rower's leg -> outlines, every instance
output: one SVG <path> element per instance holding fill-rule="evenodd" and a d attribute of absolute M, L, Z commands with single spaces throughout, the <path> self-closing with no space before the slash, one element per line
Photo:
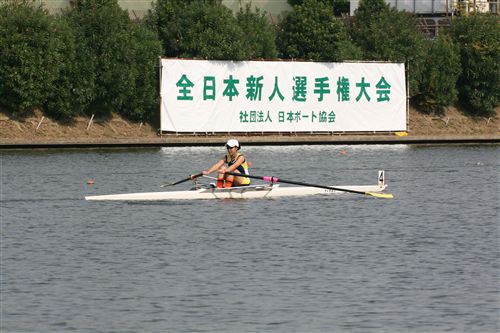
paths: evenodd
<path fill-rule="evenodd" d="M 226 177 L 225 188 L 231 188 L 233 184 L 234 176 L 230 175 L 229 175 Z"/>
<path fill-rule="evenodd" d="M 224 180 L 224 174 L 218 174 L 217 184 L 217 188 L 223 188 Z"/>

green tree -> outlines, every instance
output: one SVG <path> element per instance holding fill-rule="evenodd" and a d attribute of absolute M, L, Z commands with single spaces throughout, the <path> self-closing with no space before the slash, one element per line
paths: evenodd
<path fill-rule="evenodd" d="M 276 41 L 276 33 L 274 27 L 271 26 L 265 15 L 265 12 L 261 12 L 257 7 L 253 13 L 251 7 L 248 3 L 243 10 L 241 7 L 236 17 L 239 26 L 243 32 L 243 47 L 245 51 L 245 59 L 268 58 L 276 58 L 277 54 L 275 39 Z"/>
<path fill-rule="evenodd" d="M 331 6 L 333 8 L 333 12 L 335 16 L 340 16 L 343 14 L 348 14 L 350 11 L 350 1 L 348 0 L 318 0 L 318 1 Z M 304 0 L 288 0 L 287 2 L 292 6 L 298 5 L 302 5 L 304 2 Z"/>
<path fill-rule="evenodd" d="M 111 111 L 118 112 L 134 120 L 150 118 L 151 106 L 156 102 L 158 85 L 146 80 L 156 77 L 158 57 L 161 53 L 161 45 L 154 34 L 136 26 L 130 19 L 127 12 L 120 8 L 116 0 L 75 0 L 72 8 L 65 15 L 78 35 L 83 37 L 83 43 L 82 47 L 88 55 L 88 65 L 95 74 L 95 93 L 92 102 L 89 106 L 89 112 L 102 116 L 109 115 Z"/>
<path fill-rule="evenodd" d="M 348 0 L 333 0 L 333 4 L 334 14 L 336 16 L 340 16 L 344 14 L 346 14 L 345 15 L 350 13 L 350 1 Z"/>
<path fill-rule="evenodd" d="M 89 107 L 89 111 L 99 116 L 108 115 L 113 111 L 119 111 L 124 104 L 131 81 L 130 73 L 127 69 L 132 60 L 129 50 L 128 36 L 127 32 L 129 23 L 128 14 L 119 7 L 116 0 L 76 0 L 72 9 L 67 12 L 68 18 L 75 30 L 83 37 L 84 43 L 83 48 L 89 53 L 89 64 L 95 73 L 95 96 Z"/>
<path fill-rule="evenodd" d="M 52 91 L 52 85 L 59 75 L 64 46 L 61 39 L 57 38 L 57 27 L 48 15 L 41 7 L 37 7 L 30 1 L 18 0 L 20 1 L 7 1 L 0 3 L 0 103 L 14 115 L 21 116 L 26 112 L 43 105 Z"/>
<path fill-rule="evenodd" d="M 133 82 L 120 113 L 130 119 L 152 121 L 158 113 L 159 105 L 159 78 L 158 59 L 162 52 L 161 43 L 155 34 L 149 30 L 142 24 L 132 24 L 131 35 L 132 40 L 131 47 L 133 62 L 129 69 L 132 73 L 131 81 Z"/>
<path fill-rule="evenodd" d="M 353 18 L 350 28 L 351 35 L 355 43 L 362 48 L 365 60 L 400 62 L 409 64 L 410 95 L 416 95 L 418 92 L 419 84 L 418 80 L 421 75 L 425 51 L 423 34 L 417 29 L 415 17 L 408 13 L 399 11 L 392 7 L 383 0 L 361 0 Z"/>
<path fill-rule="evenodd" d="M 420 81 L 420 93 L 413 98 L 421 110 L 427 113 L 433 113 L 440 114 L 444 112 L 444 108 L 457 103 L 458 93 L 456 86 L 458 78 L 461 72 L 459 50 L 448 35 L 442 33 L 435 39 L 427 41 L 427 47 L 428 51 L 425 60 L 425 64 Z"/>
<path fill-rule="evenodd" d="M 278 26 L 277 45 L 279 52 L 283 58 L 294 58 L 309 59 L 319 61 L 337 61 L 359 59 L 361 55 L 360 50 L 354 45 L 350 41 L 345 27 L 341 21 L 335 18 L 331 7 L 322 1 L 314 0 L 304 0 L 302 4 L 294 5 L 293 11 L 286 13 Z"/>
<path fill-rule="evenodd" d="M 218 1 L 192 0 L 188 1 L 176 0 L 157 0 L 147 18 L 148 25 L 157 31 L 167 56 L 171 57 L 212 59 L 225 60 L 242 60 L 246 57 L 243 44 L 244 35 L 232 12 Z"/>
<path fill-rule="evenodd" d="M 73 29 L 64 16 L 54 17 L 54 21 L 57 27 L 57 38 L 59 38 L 62 46 L 61 50 L 63 54 L 59 62 L 60 70 L 58 77 L 53 82 L 51 88 L 51 92 L 44 105 L 44 109 L 45 113 L 55 118 L 62 120 L 70 120 L 73 116 L 84 113 L 95 97 L 95 78 L 96 74 L 90 60 L 91 55 L 89 51 L 85 46 L 83 36 Z"/>
<path fill-rule="evenodd" d="M 462 73 L 459 78 L 458 82 L 459 98 L 461 104 L 464 105 L 470 114 L 480 116 L 488 116 L 492 114 L 495 106 L 499 105 L 500 99 L 500 17 L 489 14 L 478 14 L 468 16 L 455 18 L 452 22 L 452 34 L 454 41 L 459 45 L 460 50 Z"/>

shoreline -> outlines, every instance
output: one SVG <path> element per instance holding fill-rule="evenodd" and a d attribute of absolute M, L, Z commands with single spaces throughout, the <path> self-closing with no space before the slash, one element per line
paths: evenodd
<path fill-rule="evenodd" d="M 146 123 L 133 123 L 115 114 L 105 119 L 95 119 L 82 116 L 76 117 L 71 124 L 63 124 L 44 116 L 40 111 L 36 111 L 30 116 L 21 120 L 12 119 L 9 115 L 0 112 L 0 150 L 23 149 L 78 148 L 98 148 L 115 147 L 119 148 L 148 147 L 218 146 L 229 139 L 235 137 L 245 145 L 346 145 L 381 144 L 500 144 L 500 107 L 495 108 L 495 114 L 489 118 L 472 118 L 466 116 L 456 108 L 449 108 L 440 116 L 423 114 L 410 107 L 406 132 L 373 132 L 363 133 L 339 132 L 311 133 L 307 132 L 285 133 L 173 133 L 158 135 L 158 129 L 153 125 Z"/>
<path fill-rule="evenodd" d="M 500 144 L 500 135 L 429 135 L 407 136 L 385 135 L 351 135 L 347 134 L 337 135 L 309 135 L 264 135 L 260 136 L 248 135 L 241 135 L 235 136 L 247 146 L 281 145 L 359 145 L 380 144 L 384 145 L 407 144 L 429 145 L 442 144 Z M 150 147 L 176 147 L 199 146 L 218 146 L 232 136 L 224 135 L 199 136 L 189 135 L 167 135 L 155 139 L 145 138 L 82 140 L 41 140 L 37 142 L 18 140 L 14 142 L 0 142 L 0 150 L 52 149 L 77 148 L 127 148 Z"/>

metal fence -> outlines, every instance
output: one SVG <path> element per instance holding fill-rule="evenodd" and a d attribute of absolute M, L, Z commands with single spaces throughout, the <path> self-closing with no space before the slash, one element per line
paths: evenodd
<path fill-rule="evenodd" d="M 437 15 L 435 16 L 450 14 L 454 13 L 467 14 L 474 12 L 478 12 L 485 13 L 489 12 L 499 14 L 500 4 L 500 0 L 386 0 L 384 1 L 397 9 L 402 10 L 420 15 Z M 354 15 L 354 11 L 358 8 L 360 0 L 350 0 L 350 12 L 351 16 Z"/>

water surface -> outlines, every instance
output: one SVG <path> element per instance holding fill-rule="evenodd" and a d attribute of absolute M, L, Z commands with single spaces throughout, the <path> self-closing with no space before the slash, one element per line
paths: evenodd
<path fill-rule="evenodd" d="M 146 149 L 3 151 L 1 158 L 1 332 L 442 332 L 499 332 L 499 146 L 316 146 L 244 147 L 243 151 L 253 163 L 252 173 L 329 185 L 376 184 L 378 169 L 386 170 L 387 191 L 395 195 L 393 201 L 353 194 L 269 199 L 146 203 L 88 202 L 83 200 L 85 195 L 158 191 L 162 182 L 178 180 L 207 168 L 224 153 L 223 147 Z M 89 178 L 96 182 L 91 187 L 85 183 Z"/>

